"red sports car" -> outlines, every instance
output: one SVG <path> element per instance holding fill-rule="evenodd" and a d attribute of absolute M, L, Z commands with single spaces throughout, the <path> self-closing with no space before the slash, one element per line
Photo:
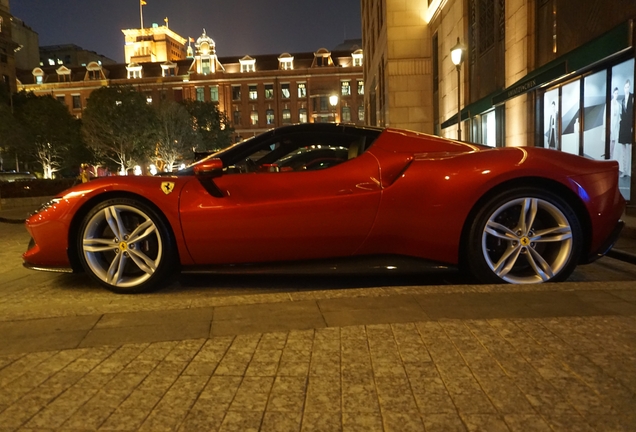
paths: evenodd
<path fill-rule="evenodd" d="M 338 272 L 365 269 L 370 271 L 426 268 L 426 264 L 457 266 L 483 283 L 530 283 L 565 280 L 578 264 L 591 262 L 611 248 L 623 225 L 620 220 L 625 204 L 619 192 L 617 162 L 597 161 L 541 148 L 491 148 L 408 131 L 329 124 L 307 124 L 277 128 L 214 154 L 177 173 L 151 177 L 109 177 L 78 185 L 60 194 L 25 222 L 33 240 L 23 258 L 27 267 L 43 270 L 85 272 L 110 290 L 121 293 L 144 292 L 157 287 L 176 271 L 219 272 L 306 271 Z"/>

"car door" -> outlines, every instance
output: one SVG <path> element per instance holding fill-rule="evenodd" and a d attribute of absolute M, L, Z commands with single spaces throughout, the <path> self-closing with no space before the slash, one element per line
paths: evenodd
<path fill-rule="evenodd" d="M 289 171 L 276 165 L 277 155 L 273 152 L 266 156 L 258 155 L 256 172 L 226 174 L 213 180 L 221 193 L 216 197 L 209 194 L 198 179 L 189 183 L 182 192 L 180 208 L 183 231 L 192 259 L 198 264 L 216 264 L 300 260 L 347 256 L 354 254 L 369 233 L 377 213 L 381 193 L 378 162 L 372 154 L 364 153 L 336 165 L 328 164 L 325 169 L 303 169 Z M 338 137 L 338 147 L 354 143 L 356 136 L 344 138 Z M 312 136 L 312 142 L 333 142 L 333 136 Z M 287 142 L 278 137 L 266 147 L 273 149 Z M 307 142 L 300 142 L 303 149 L 314 148 Z"/>

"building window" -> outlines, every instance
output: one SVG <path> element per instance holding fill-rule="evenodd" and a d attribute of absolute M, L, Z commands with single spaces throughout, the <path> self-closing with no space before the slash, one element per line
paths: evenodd
<path fill-rule="evenodd" d="M 341 95 L 344 96 L 350 96 L 351 94 L 350 81 L 341 81 Z"/>
<path fill-rule="evenodd" d="M 257 85 L 250 85 L 249 87 L 249 91 L 248 96 L 250 100 L 256 100 L 257 98 Z"/>
<path fill-rule="evenodd" d="M 363 80 L 358 80 L 357 83 L 357 94 L 360 95 L 364 95 L 364 84 Z"/>
<path fill-rule="evenodd" d="M 211 86 L 210 89 L 210 100 L 213 102 L 218 102 L 219 100 L 219 90 L 218 86 Z"/>
<path fill-rule="evenodd" d="M 252 110 L 250 114 L 250 124 L 253 126 L 258 126 L 258 111 L 254 110 Z"/>
<path fill-rule="evenodd" d="M 239 111 L 238 109 L 233 112 L 233 122 L 235 126 L 241 126 L 241 111 Z"/>
<path fill-rule="evenodd" d="M 210 58 L 203 58 L 201 61 L 202 73 L 205 75 L 210 74 L 211 68 L 211 62 Z"/>
<path fill-rule="evenodd" d="M 341 115 L 343 123 L 344 122 L 351 122 L 351 112 L 350 107 L 346 106 L 343 106 Z"/>
<path fill-rule="evenodd" d="M 286 84 L 281 84 L 281 90 L 282 98 L 286 99 L 290 98 L 291 93 L 290 92 L 290 84 L 288 83 L 284 83 Z"/>
<path fill-rule="evenodd" d="M 282 114 L 282 123 L 285 124 L 290 124 L 291 122 L 291 111 L 288 109 L 283 109 Z"/>
<path fill-rule="evenodd" d="M 255 72 L 255 62 L 256 60 L 248 56 L 245 56 L 245 57 L 239 60 L 240 64 L 240 69 L 242 73 L 247 72 Z"/>
<path fill-rule="evenodd" d="M 306 98 L 307 94 L 306 84 L 304 83 L 299 83 L 298 86 L 298 98 Z"/>
<path fill-rule="evenodd" d="M 358 108 L 358 117 L 359 121 L 364 121 L 365 119 L 365 115 L 364 106 L 360 105 Z"/>
<path fill-rule="evenodd" d="M 265 87 L 265 98 L 268 99 L 273 99 L 274 95 L 274 88 L 273 84 L 266 84 Z"/>
<path fill-rule="evenodd" d="M 205 101 L 204 92 L 205 89 L 202 87 L 197 87 L 196 90 L 196 100 L 201 102 Z"/>
<path fill-rule="evenodd" d="M 361 50 L 356 50 L 353 54 L 352 52 L 353 66 L 356 67 L 361 67 L 363 64 L 363 51 Z"/>
<path fill-rule="evenodd" d="M 65 100 L 65 96 L 63 95 L 58 95 L 57 97 L 56 95 L 56 100 L 61 103 L 65 105 L 66 104 Z"/>
<path fill-rule="evenodd" d="M 241 86 L 232 86 L 232 99 L 236 101 L 241 99 Z"/>
<path fill-rule="evenodd" d="M 299 111 L 299 123 L 306 123 L 308 122 L 308 118 L 307 111 L 305 108 L 301 108 Z"/>
<path fill-rule="evenodd" d="M 80 95 L 73 95 L 72 98 L 73 109 L 80 109 L 82 108 Z"/>
<path fill-rule="evenodd" d="M 267 125 L 272 125 L 275 123 L 275 119 L 274 110 L 272 109 L 268 109 L 266 112 L 266 119 Z"/>
<path fill-rule="evenodd" d="M 36 76 L 36 84 L 43 84 L 43 76 L 39 75 L 40 76 Z"/>

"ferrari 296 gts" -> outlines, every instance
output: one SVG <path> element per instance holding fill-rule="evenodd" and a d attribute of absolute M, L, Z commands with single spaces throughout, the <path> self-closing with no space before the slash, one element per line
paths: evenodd
<path fill-rule="evenodd" d="M 431 265 L 456 267 L 479 282 L 525 284 L 566 280 L 576 266 L 596 260 L 611 248 L 623 225 L 620 219 L 626 205 L 618 189 L 618 169 L 615 161 L 596 161 L 544 148 L 520 147 L 492 148 L 408 131 L 332 124 L 306 124 L 281 127 L 231 146 L 174 173 L 140 177 L 113 176 L 87 182 L 65 191 L 28 218 L 25 224 L 33 239 L 23 257 L 26 268 L 71 272 L 86 272 L 108 289 L 122 294 L 154 290 L 179 271 L 212 272 L 252 272 L 313 270 L 325 273 L 343 271 L 392 271 L 424 269 Z"/>

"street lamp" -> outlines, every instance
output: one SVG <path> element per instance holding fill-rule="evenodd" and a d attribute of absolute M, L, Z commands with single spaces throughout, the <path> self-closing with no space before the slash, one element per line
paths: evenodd
<path fill-rule="evenodd" d="M 458 81 L 457 96 L 458 103 L 457 106 L 458 112 L 457 116 L 458 124 L 458 140 L 461 140 L 461 82 L 460 73 L 461 65 L 463 61 L 463 57 L 465 48 L 460 42 L 459 36 L 457 39 L 457 43 L 451 50 L 451 59 L 453 63 L 456 67 L 457 73 L 457 83 Z"/>
<path fill-rule="evenodd" d="M 333 113 L 334 123 L 336 123 L 336 107 L 338 103 L 339 99 L 339 97 L 338 96 L 334 94 L 329 97 L 329 102 L 332 108 Z"/>

